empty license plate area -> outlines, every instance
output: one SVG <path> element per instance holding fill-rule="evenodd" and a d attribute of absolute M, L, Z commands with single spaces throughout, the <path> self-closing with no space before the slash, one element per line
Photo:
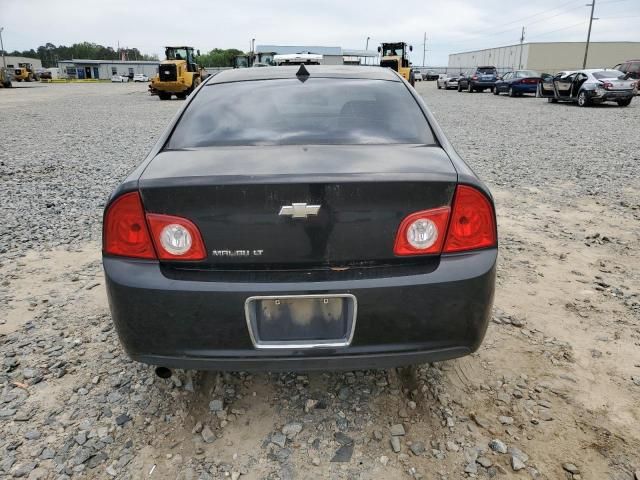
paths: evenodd
<path fill-rule="evenodd" d="M 350 294 L 332 294 L 325 295 L 260 296 L 248 298 L 245 303 L 245 312 L 248 329 L 255 348 L 307 348 L 348 346 L 351 342 L 355 326 L 357 307 L 356 298 Z"/>

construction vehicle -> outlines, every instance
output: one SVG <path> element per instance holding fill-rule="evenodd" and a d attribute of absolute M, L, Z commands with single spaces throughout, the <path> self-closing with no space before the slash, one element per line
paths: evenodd
<path fill-rule="evenodd" d="M 12 87 L 11 79 L 9 73 L 5 68 L 1 67 L 0 68 L 0 87 L 8 88 Z"/>
<path fill-rule="evenodd" d="M 149 89 L 152 94 L 157 94 L 161 100 L 170 100 L 173 94 L 180 99 L 185 99 L 202 81 L 207 75 L 206 70 L 201 66 L 197 64 L 193 47 L 183 46 L 169 46 L 165 48 L 166 60 L 162 61 L 159 66 L 158 75 L 152 78 Z M 201 55 L 198 49 L 197 56 Z"/>
<path fill-rule="evenodd" d="M 17 68 L 14 68 L 13 77 L 18 82 L 26 81 L 24 82 L 30 82 L 38 79 L 36 75 L 33 70 L 32 63 L 19 63 Z"/>
<path fill-rule="evenodd" d="M 233 68 L 245 68 L 252 67 L 254 58 L 254 56 L 250 54 L 239 54 L 241 55 L 236 55 L 234 58 L 234 64 Z"/>
<path fill-rule="evenodd" d="M 378 51 L 381 55 L 380 66 L 391 68 L 396 71 L 413 86 L 416 83 L 411 70 L 411 65 L 409 60 L 408 53 L 412 51 L 412 46 L 408 45 L 404 42 L 397 42 L 393 43 L 383 43 L 378 47 Z"/>

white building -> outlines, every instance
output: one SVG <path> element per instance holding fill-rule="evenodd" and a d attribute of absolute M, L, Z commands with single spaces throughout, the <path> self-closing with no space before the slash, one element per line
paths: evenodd
<path fill-rule="evenodd" d="M 375 59 L 378 55 L 376 51 L 364 50 L 351 50 L 336 46 L 318 46 L 264 45 L 256 45 L 256 52 L 261 62 L 270 63 L 273 61 L 273 55 L 282 55 L 311 54 L 322 55 L 321 64 L 330 65 L 357 64 L 373 64 Z"/>
<path fill-rule="evenodd" d="M 60 78 L 87 79 L 109 79 L 114 75 L 132 76 L 139 73 L 147 75 L 150 78 L 157 74 L 160 61 L 136 61 L 102 60 L 74 59 L 59 61 L 58 64 Z"/>
<path fill-rule="evenodd" d="M 448 68 L 452 70 L 468 70 L 477 66 L 494 66 L 502 70 L 523 69 L 535 70 L 542 73 L 552 73 L 563 70 L 573 70 L 582 68 L 584 58 L 586 42 L 534 42 L 459 53 L 449 55 Z M 627 60 L 640 58 L 640 42 L 590 42 L 587 63 L 587 68 L 612 67 Z"/>
<path fill-rule="evenodd" d="M 40 59 L 36 58 L 25 57 L 13 56 L 4 56 L 7 69 L 17 68 L 19 64 L 24 63 L 32 64 L 32 68 L 35 70 L 42 68 L 42 64 Z M 2 66 L 2 61 L 0 58 L 0 66 Z"/>

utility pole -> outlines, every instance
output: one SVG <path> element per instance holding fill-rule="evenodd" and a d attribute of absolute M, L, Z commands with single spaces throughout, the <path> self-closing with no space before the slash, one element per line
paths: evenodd
<path fill-rule="evenodd" d="M 4 27 L 0 27 L 0 50 L 2 50 L 3 67 L 6 69 L 6 64 L 5 53 L 2 40 L 2 32 L 4 29 Z"/>
<path fill-rule="evenodd" d="M 594 12 L 596 0 L 592 0 L 592 3 L 584 5 L 586 6 L 590 6 L 591 7 L 591 11 L 587 38 L 585 50 L 585 54 L 583 62 L 583 69 L 585 69 L 587 64 L 588 55 L 588 51 L 589 47 L 591 31 L 592 27 L 592 23 L 594 19 Z"/>
<path fill-rule="evenodd" d="M 425 66 L 426 50 L 426 42 L 427 38 L 426 36 L 426 32 L 424 33 L 423 50 L 423 59 L 422 64 L 423 68 Z"/>
<path fill-rule="evenodd" d="M 519 70 L 523 68 L 522 65 L 523 45 L 524 40 L 525 36 L 525 28 L 523 25 L 522 30 L 520 42 L 520 55 L 518 68 Z"/>

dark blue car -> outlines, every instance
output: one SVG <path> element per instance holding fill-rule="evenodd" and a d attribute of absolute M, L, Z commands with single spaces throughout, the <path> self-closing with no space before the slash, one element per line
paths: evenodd
<path fill-rule="evenodd" d="M 519 96 L 526 93 L 536 94 L 537 88 L 541 80 L 541 75 L 537 72 L 530 70 L 517 70 L 504 74 L 495 84 L 494 94 L 507 93 L 512 97 Z"/>

